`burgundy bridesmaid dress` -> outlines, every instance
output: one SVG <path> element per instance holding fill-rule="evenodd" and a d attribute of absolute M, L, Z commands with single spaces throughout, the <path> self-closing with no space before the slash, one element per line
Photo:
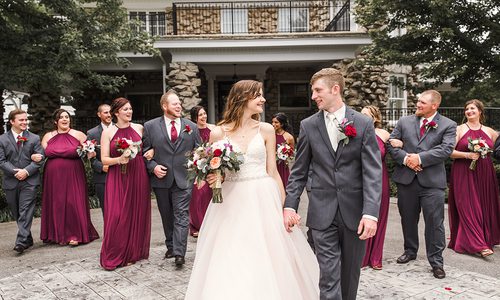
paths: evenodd
<path fill-rule="evenodd" d="M 105 197 L 104 234 L 101 251 L 100 263 L 104 269 L 111 270 L 149 257 L 151 226 L 151 203 L 149 177 L 147 173 L 145 163 L 140 151 L 134 159 L 130 159 L 126 167 L 126 172 L 122 173 L 120 165 L 110 165 L 106 181 Z M 111 141 L 110 148 L 111 157 L 117 157 L 121 155 L 116 149 L 115 140 L 119 138 L 125 138 L 134 141 L 141 141 L 141 136 L 131 127 L 119 128 Z"/>
<path fill-rule="evenodd" d="M 193 187 L 189 210 L 190 218 L 190 234 L 195 235 L 199 232 L 207 209 L 212 197 L 212 189 L 206 184 L 199 189 L 195 183 Z M 200 135 L 201 139 L 204 143 L 209 141 L 211 129 L 207 128 L 199 128 Z"/>
<path fill-rule="evenodd" d="M 448 205 L 450 228 L 450 241 L 448 247 L 459 253 L 476 253 L 486 249 L 491 249 L 500 242 L 500 226 L 499 187 L 496 175 L 490 155 L 483 159 L 479 158 L 477 162 L 476 170 L 469 170 L 471 160 L 463 159 L 455 159 L 452 165 L 450 177 Z M 457 151 L 468 152 L 468 137 L 475 139 L 482 137 L 491 149 L 494 143 L 482 129 L 476 130 L 469 129 L 459 141 L 456 147 Z"/>
<path fill-rule="evenodd" d="M 43 177 L 42 209 L 41 222 L 41 240 L 46 243 L 52 243 L 67 244 L 71 241 L 76 241 L 79 243 L 87 243 L 100 237 L 91 222 L 87 192 L 87 188 L 84 165 L 76 150 L 80 144 L 79 140 L 67 133 L 59 133 L 50 139 L 45 150 L 46 160 Z"/>
<path fill-rule="evenodd" d="M 287 184 L 290 173 L 290 170 L 288 166 L 284 161 L 278 159 L 277 164 L 277 169 L 283 183 L 284 188 L 286 189 Z M 279 144 L 286 143 L 286 140 L 283 135 L 276 134 L 276 146 L 277 148 Z"/>
<path fill-rule="evenodd" d="M 383 170 L 382 185 L 382 194 L 376 233 L 373 237 L 368 239 L 366 245 L 366 250 L 362 265 L 362 267 L 369 266 L 376 268 L 382 268 L 382 263 L 383 249 L 388 219 L 390 192 L 389 178 L 387 168 L 385 161 L 386 152 L 385 145 L 382 139 L 377 136 L 377 141 L 381 154 Z"/>

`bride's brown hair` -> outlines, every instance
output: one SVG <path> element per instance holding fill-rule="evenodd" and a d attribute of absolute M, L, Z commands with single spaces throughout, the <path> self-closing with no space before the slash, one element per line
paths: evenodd
<path fill-rule="evenodd" d="M 219 125 L 229 124 L 234 123 L 232 130 L 234 130 L 240 126 L 242 121 L 243 114 L 248 102 L 258 97 L 261 89 L 262 89 L 262 83 L 257 81 L 251 80 L 242 80 L 235 83 L 232 87 L 227 98 L 226 106 L 224 111 L 223 118 L 218 124 Z M 261 116 L 257 114 L 252 115 L 252 119 L 259 121 Z"/>

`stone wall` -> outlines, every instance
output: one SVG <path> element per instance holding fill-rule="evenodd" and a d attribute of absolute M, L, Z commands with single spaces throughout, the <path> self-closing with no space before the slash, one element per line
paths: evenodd
<path fill-rule="evenodd" d="M 330 9 L 329 5 L 332 5 L 327 1 L 313 1 L 309 6 L 309 32 L 320 32 L 325 30 L 330 21 L 334 16 L 330 16 Z"/>
<path fill-rule="evenodd" d="M 200 8 L 186 9 L 188 8 L 182 8 L 178 10 L 177 22 L 178 24 L 178 34 L 190 35 L 209 34 L 217 34 L 221 32 L 221 21 L 220 10 L 215 7 L 207 7 L 206 9 Z"/>
<path fill-rule="evenodd" d="M 275 8 L 270 8 L 248 9 L 248 29 L 249 33 L 255 34 L 264 33 L 277 32 L 278 24 L 278 9 L 274 7 Z"/>
<path fill-rule="evenodd" d="M 201 80 L 199 77 L 199 69 L 197 65 L 187 62 L 174 62 L 169 65 L 168 74 L 166 80 L 168 86 L 176 91 L 182 103 L 183 111 L 184 115 L 189 114 L 189 110 L 194 106 L 199 104 L 201 100 L 198 89 L 201 85 Z"/>

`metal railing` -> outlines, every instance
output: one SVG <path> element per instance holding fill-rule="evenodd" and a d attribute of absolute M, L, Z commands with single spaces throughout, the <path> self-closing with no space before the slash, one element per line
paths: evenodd
<path fill-rule="evenodd" d="M 344 2 L 325 0 L 310 0 L 306 1 L 272 1 L 238 2 L 183 2 L 173 3 L 172 10 L 172 35 L 234 34 L 292 33 L 297 32 L 350 31 L 350 11 L 349 0 Z"/>

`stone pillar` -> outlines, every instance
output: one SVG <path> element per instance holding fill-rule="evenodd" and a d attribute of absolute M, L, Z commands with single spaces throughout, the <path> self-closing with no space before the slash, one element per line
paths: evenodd
<path fill-rule="evenodd" d="M 214 84 L 214 79 L 212 75 L 206 74 L 207 83 L 208 87 L 207 89 L 208 115 L 208 123 L 213 124 L 215 124 L 216 115 L 215 104 L 215 94 L 214 96 L 215 91 Z"/>
<path fill-rule="evenodd" d="M 172 62 L 169 66 L 168 74 L 166 77 L 167 85 L 177 93 L 182 103 L 183 110 L 183 114 L 187 115 L 192 107 L 198 105 L 201 101 L 198 90 L 198 88 L 201 84 L 201 80 L 198 76 L 199 72 L 198 66 L 189 62 Z"/>

